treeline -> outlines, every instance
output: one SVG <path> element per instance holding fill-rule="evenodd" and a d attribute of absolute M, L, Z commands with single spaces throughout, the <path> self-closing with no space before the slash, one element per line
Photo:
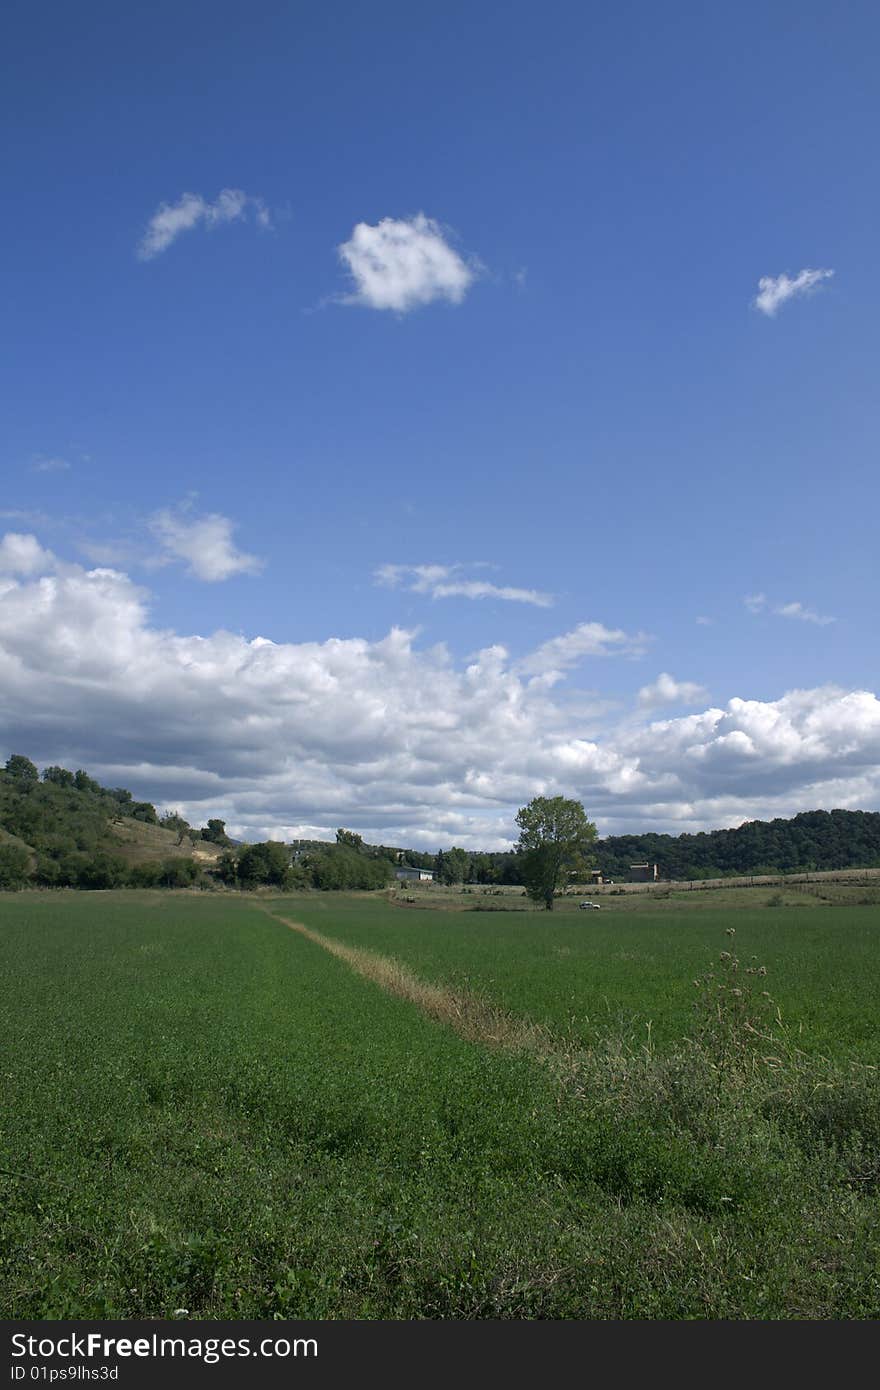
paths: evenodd
<path fill-rule="evenodd" d="M 802 812 L 793 818 L 750 822 L 738 828 L 674 836 L 658 834 L 610 837 L 596 843 L 596 863 L 606 877 L 624 879 L 630 864 L 641 861 L 656 862 L 664 879 L 700 879 L 735 876 L 827 871 L 851 868 L 880 867 L 880 813 L 842 810 Z"/>
<path fill-rule="evenodd" d="M 632 864 L 642 862 L 656 863 L 662 879 L 694 880 L 755 875 L 772 875 L 852 868 L 880 867 L 880 812 L 835 810 L 804 812 L 792 818 L 750 822 L 738 828 L 677 836 L 654 833 L 608 837 L 596 841 L 593 848 L 593 865 L 607 878 L 626 881 Z M 516 852 L 471 852 L 456 847 L 436 854 L 406 850 L 404 860 L 410 866 L 432 870 L 437 880 L 447 884 L 463 883 L 517 885 L 522 882 L 520 861 Z"/>
<path fill-rule="evenodd" d="M 278 842 L 267 842 L 248 845 L 222 856 L 214 871 L 218 879 L 228 886 L 249 889 L 263 885 L 287 889 L 350 890 L 373 890 L 387 886 L 393 875 L 392 851 L 364 844 L 361 837 L 340 828 L 335 845 L 325 842 L 298 842 L 291 846 Z"/>
<path fill-rule="evenodd" d="M 456 847 L 434 853 L 366 843 L 357 833 L 339 828 L 335 844 L 319 841 L 236 845 L 226 834 L 224 821 L 214 818 L 198 829 L 174 812 L 160 816 L 152 803 L 138 800 L 125 788 L 105 788 L 85 771 L 49 766 L 40 773 L 30 758 L 14 753 L 0 770 L 0 890 L 30 885 L 85 888 L 213 886 L 336 889 L 376 889 L 389 883 L 398 862 L 432 871 L 442 884 L 518 885 L 522 882 L 520 861 L 516 852 L 475 852 Z M 880 812 L 833 810 L 801 813 L 792 818 L 750 822 L 736 829 L 673 836 L 653 833 L 610 837 L 595 842 L 593 863 L 607 879 L 626 880 L 631 863 L 657 862 L 661 878 L 686 880 L 857 868 L 880 867 Z M 225 851 L 213 864 L 200 863 L 184 852 L 138 862 L 136 846 L 127 856 L 114 852 L 113 824 L 129 819 L 173 832 L 173 848 L 190 851 L 202 840 Z"/>
<path fill-rule="evenodd" d="M 321 852 L 294 859 L 291 847 L 279 842 L 262 842 L 231 849 L 212 864 L 201 863 L 191 857 L 175 856 L 132 863 L 106 850 L 68 854 L 56 864 L 42 860 L 33 868 L 28 850 L 7 842 L 0 845 L 0 889 L 15 889 L 27 886 L 70 887 L 87 890 L 122 888 L 216 888 L 219 884 L 248 891 L 264 885 L 286 890 L 307 889 L 377 889 L 386 886 L 392 876 L 392 865 L 386 860 L 363 856 L 338 845 L 323 845 Z"/>
<path fill-rule="evenodd" d="M 880 812 L 835 810 L 804 812 L 792 818 L 750 822 L 738 828 L 677 836 L 653 833 L 608 837 L 596 841 L 593 848 L 594 866 L 607 878 L 625 882 L 632 864 L 642 862 L 657 863 L 661 879 L 694 880 L 755 875 L 772 875 L 852 868 L 880 867 Z M 519 884 L 522 880 L 517 853 L 471 853 L 457 848 L 434 855 L 406 852 L 406 863 L 431 870 L 444 883 Z"/>

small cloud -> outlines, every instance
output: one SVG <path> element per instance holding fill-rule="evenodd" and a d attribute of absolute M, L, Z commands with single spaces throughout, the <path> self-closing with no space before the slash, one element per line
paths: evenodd
<path fill-rule="evenodd" d="M 836 621 L 834 617 L 821 615 L 797 601 L 774 605 L 769 607 L 767 597 L 763 593 L 745 597 L 744 602 L 749 611 L 755 614 L 768 611 L 776 616 L 803 621 L 822 626 L 827 625 Z"/>
<path fill-rule="evenodd" d="M 508 586 L 499 586 L 483 581 L 455 581 L 450 583 L 436 584 L 431 591 L 433 598 L 456 597 L 465 597 L 471 599 L 492 598 L 507 601 L 525 603 L 540 607 L 551 607 L 554 601 L 552 595 L 535 590 L 525 589 Z"/>
<path fill-rule="evenodd" d="M 773 611 L 776 615 L 822 626 L 830 624 L 836 621 L 835 617 L 821 615 L 799 602 L 792 602 L 775 607 Z"/>
<path fill-rule="evenodd" d="M 624 631 L 609 629 L 599 622 L 587 622 L 564 634 L 550 640 L 518 662 L 519 669 L 527 674 L 541 675 L 574 667 L 589 656 L 627 655 L 640 657 L 651 638 L 645 633 L 628 634 Z"/>
<path fill-rule="evenodd" d="M 552 595 L 537 590 L 495 585 L 486 581 L 454 578 L 463 569 L 481 567 L 458 564 L 447 566 L 430 564 L 426 565 L 407 565 L 385 564 L 374 572 L 375 583 L 385 587 L 404 587 L 411 592 L 431 595 L 433 599 L 460 597 L 476 600 L 487 598 L 529 604 L 540 607 L 552 606 L 554 599 Z"/>
<path fill-rule="evenodd" d="M 820 282 L 833 276 L 835 271 L 828 269 L 803 269 L 793 279 L 784 273 L 777 277 L 762 277 L 759 281 L 759 292 L 754 301 L 754 306 L 766 316 L 773 317 L 781 306 L 793 297 L 810 293 Z"/>
<path fill-rule="evenodd" d="M 190 520 L 183 514 L 166 509 L 155 514 L 150 522 L 150 528 L 163 547 L 166 558 L 186 561 L 191 575 L 207 582 L 219 582 L 239 573 L 257 573 L 265 563 L 257 557 L 237 550 L 232 542 L 233 522 L 220 514 L 212 514 Z"/>
<path fill-rule="evenodd" d="M 175 204 L 162 203 L 150 221 L 137 250 L 138 259 L 150 260 L 162 253 L 183 233 L 203 224 L 209 228 L 244 219 L 251 209 L 258 225 L 264 228 L 271 227 L 270 214 L 262 199 L 250 196 L 238 189 L 223 189 L 214 203 L 209 203 L 200 195 L 185 192 Z"/>
<path fill-rule="evenodd" d="M 385 218 L 374 226 L 363 222 L 356 225 L 350 239 L 338 247 L 338 255 L 351 274 L 355 287 L 354 293 L 343 297 L 342 302 L 404 313 L 441 298 L 459 305 L 474 280 L 480 265 L 473 259 L 469 264 L 447 243 L 441 226 L 434 220 L 420 213 L 409 219 Z"/>
<path fill-rule="evenodd" d="M 702 685 L 687 681 L 679 682 L 670 673 L 662 672 L 652 685 L 643 686 L 638 693 L 638 702 L 640 707 L 647 708 L 670 704 L 683 705 L 693 705 L 708 698 L 708 693 Z"/>
<path fill-rule="evenodd" d="M 30 471 L 38 473 L 51 473 L 69 470 L 71 466 L 66 459 L 56 456 L 51 457 L 37 454 L 32 460 L 29 466 Z"/>
<path fill-rule="evenodd" d="M 698 615 L 695 620 L 697 625 L 706 626 L 710 626 L 714 624 L 714 619 L 704 615 Z"/>

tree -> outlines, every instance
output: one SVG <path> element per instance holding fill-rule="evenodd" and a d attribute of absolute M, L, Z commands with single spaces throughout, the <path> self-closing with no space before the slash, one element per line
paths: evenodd
<path fill-rule="evenodd" d="M 177 833 L 177 846 L 181 846 L 185 838 L 189 837 L 193 840 L 198 837 L 192 833 L 192 828 L 186 820 L 176 812 L 169 811 L 163 815 L 159 823 L 161 827 Z"/>
<path fill-rule="evenodd" d="M 238 876 L 238 862 L 235 854 L 228 852 L 220 857 L 214 869 L 215 874 L 221 881 L 229 886 L 235 886 Z"/>
<path fill-rule="evenodd" d="M 0 889 L 4 890 L 21 888 L 26 883 L 30 870 L 30 856 L 25 848 L 18 846 L 13 843 L 1 843 L 0 848 Z"/>
<path fill-rule="evenodd" d="M 358 852 L 363 852 L 364 848 L 364 842 L 362 836 L 356 833 L 340 827 L 336 832 L 336 841 L 337 845 L 345 846 Z"/>
<path fill-rule="evenodd" d="M 517 812 L 516 821 L 521 830 L 517 847 L 522 881 L 530 897 L 545 904 L 547 910 L 553 910 L 555 892 L 572 871 L 585 871 L 596 836 L 596 825 L 588 820 L 582 803 L 561 797 L 549 798 L 537 797 Z"/>
<path fill-rule="evenodd" d="M 440 878 L 444 885 L 452 886 L 463 882 L 467 876 L 470 865 L 470 857 L 466 851 L 458 847 L 454 847 L 444 853 L 440 875 Z"/>
<path fill-rule="evenodd" d="M 88 775 L 83 769 L 78 769 L 74 775 L 74 784 L 77 790 L 98 793 L 102 790 L 99 783 Z"/>
<path fill-rule="evenodd" d="M 321 890 L 374 890 L 384 887 L 392 871 L 389 861 L 383 858 L 373 858 L 355 851 L 345 844 L 337 844 L 309 857 L 308 870 L 313 886 Z"/>
<path fill-rule="evenodd" d="M 212 842 L 224 847 L 230 847 L 232 843 L 225 830 L 225 821 L 218 818 L 210 818 L 201 832 L 201 836 L 204 841 Z"/>
<path fill-rule="evenodd" d="M 497 875 L 488 853 L 477 853 L 471 857 L 470 875 L 472 881 L 481 884 L 489 884 L 496 881 Z"/>
<path fill-rule="evenodd" d="M 261 842 L 244 847 L 238 858 L 237 869 L 239 882 L 245 887 L 252 887 L 262 883 L 267 883 L 281 887 L 287 886 L 290 878 L 290 852 L 287 846 L 279 842 Z"/>
<path fill-rule="evenodd" d="M 170 857 L 162 861 L 161 870 L 158 881 L 161 886 L 172 888 L 182 888 L 191 886 L 196 880 L 201 872 L 197 862 L 187 857 Z"/>
<path fill-rule="evenodd" d="M 42 773 L 42 781 L 69 788 L 74 787 L 75 783 L 74 774 L 68 770 L 62 767 L 53 765 L 45 768 Z"/>
<path fill-rule="evenodd" d="M 30 759 L 23 755 L 13 754 L 6 760 L 5 770 L 9 777 L 23 783 L 36 783 L 39 779 L 39 774 L 36 766 Z"/>

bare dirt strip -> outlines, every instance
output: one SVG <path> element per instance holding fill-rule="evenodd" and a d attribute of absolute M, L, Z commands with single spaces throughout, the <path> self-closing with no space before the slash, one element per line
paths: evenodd
<path fill-rule="evenodd" d="M 451 1027 L 458 1035 L 467 1041 L 511 1051 L 528 1052 L 541 1061 L 549 1062 L 556 1052 L 549 1034 L 536 1024 L 513 1017 L 479 997 L 445 988 L 422 980 L 393 958 L 348 945 L 264 908 L 267 915 L 285 925 L 346 963 L 349 967 L 390 994 L 412 1003 L 428 1016 Z"/>

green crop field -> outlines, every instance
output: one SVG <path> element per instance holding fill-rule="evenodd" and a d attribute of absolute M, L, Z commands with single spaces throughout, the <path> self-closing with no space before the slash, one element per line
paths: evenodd
<path fill-rule="evenodd" d="M 699 910 L 499 915 L 392 908 L 384 899 L 328 894 L 259 901 L 237 896 L 127 892 L 0 895 L 0 1283 L 5 1317 L 413 1318 L 874 1318 L 880 1315 L 880 1108 L 876 1066 L 877 908 Z M 413 976 L 437 984 L 435 1014 L 358 973 L 360 956 L 334 957 L 327 943 L 401 961 Z M 541 1025 L 535 1037 L 500 1028 L 492 1008 Z M 473 1039 L 465 1040 L 457 1007 L 475 999 Z M 783 1005 L 784 1028 L 763 1009 L 763 986 Z M 322 939 L 308 939 L 264 910 L 310 926 Z M 745 976 L 753 953 L 769 973 Z M 740 955 L 738 976 L 720 952 Z M 714 960 L 715 979 L 694 989 Z"/>
<path fill-rule="evenodd" d="M 662 1042 L 672 1042 L 692 1028 L 695 992 L 693 981 L 728 943 L 725 931 L 735 928 L 737 953 L 747 965 L 753 956 L 767 969 L 765 984 L 805 1050 L 845 1060 L 879 1061 L 878 1004 L 880 997 L 880 906 L 845 905 L 816 908 L 794 899 L 793 906 L 779 909 L 753 905 L 755 894 L 687 894 L 683 905 L 666 901 L 655 904 L 607 899 L 599 912 L 579 912 L 574 903 L 561 903 L 551 916 L 541 911 L 447 913 L 418 908 L 392 909 L 378 899 L 314 895 L 280 901 L 278 909 L 341 939 L 398 958 L 430 979 L 465 986 L 486 994 L 509 1010 L 560 1031 L 570 1031 L 583 1045 L 593 1045 L 610 1031 L 623 1027 Z"/>

